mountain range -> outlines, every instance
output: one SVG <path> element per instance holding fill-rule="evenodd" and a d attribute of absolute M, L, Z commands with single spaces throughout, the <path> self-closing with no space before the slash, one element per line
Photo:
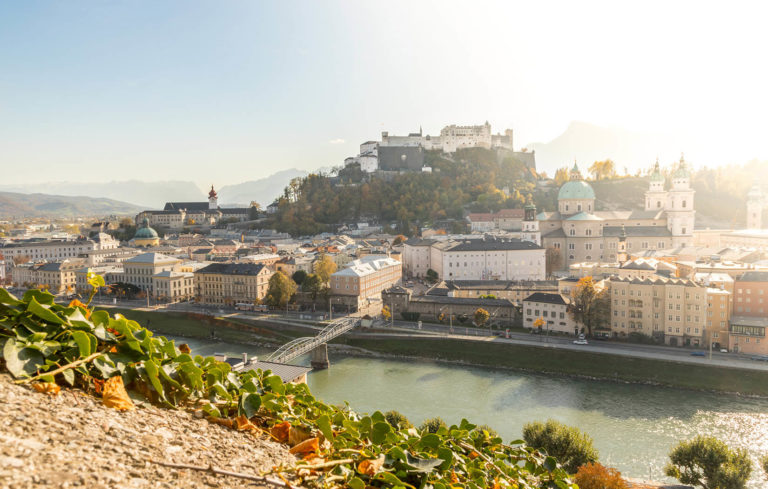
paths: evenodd
<path fill-rule="evenodd" d="M 128 203 L 106 198 L 96 198 L 77 196 L 50 195 L 37 193 L 27 194 L 8 192 L 0 192 L 0 218 L 42 217 L 67 217 L 88 216 L 133 215 L 139 212 L 143 208 Z"/>
<path fill-rule="evenodd" d="M 308 172 L 296 169 L 289 169 L 278 172 L 267 177 L 258 180 L 248 181 L 238 184 L 224 186 L 218 190 L 219 204 L 224 206 L 231 205 L 239 205 L 246 206 L 252 201 L 256 201 L 264 208 L 273 202 L 278 196 L 282 195 L 285 187 L 293 178 L 306 176 Z"/>

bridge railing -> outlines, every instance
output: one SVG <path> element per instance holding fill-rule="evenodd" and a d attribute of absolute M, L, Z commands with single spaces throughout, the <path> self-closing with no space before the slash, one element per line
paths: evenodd
<path fill-rule="evenodd" d="M 304 337 L 298 338 L 282 346 L 267 358 L 268 361 L 280 363 L 286 363 L 297 357 L 310 352 L 319 345 L 327 342 L 343 334 L 352 329 L 359 324 L 361 318 L 353 317 L 344 317 L 330 323 L 314 337 Z"/>

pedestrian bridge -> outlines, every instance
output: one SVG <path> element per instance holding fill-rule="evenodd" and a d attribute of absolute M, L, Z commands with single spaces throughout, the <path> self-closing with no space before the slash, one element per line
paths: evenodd
<path fill-rule="evenodd" d="M 360 324 L 361 319 L 358 317 L 350 317 L 348 316 L 331 322 L 314 337 L 303 337 L 295 339 L 284 345 L 267 357 L 267 361 L 279 363 L 288 363 L 299 356 L 312 352 L 312 357 L 311 363 L 314 368 L 327 368 L 329 364 L 327 354 L 327 342 L 349 331 Z"/>

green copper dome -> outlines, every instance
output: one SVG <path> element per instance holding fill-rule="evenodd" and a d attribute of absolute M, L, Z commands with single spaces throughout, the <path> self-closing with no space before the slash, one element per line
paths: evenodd
<path fill-rule="evenodd" d="M 680 161 L 678 168 L 673 175 L 674 179 L 690 178 L 690 173 L 687 168 L 686 164 L 682 155 Z"/>
<path fill-rule="evenodd" d="M 569 199 L 595 199 L 595 193 L 591 186 L 586 182 L 582 180 L 572 180 L 565 183 L 560 189 L 558 196 L 558 200 Z"/>
<path fill-rule="evenodd" d="M 142 227 L 137 230 L 134 236 L 134 239 L 149 239 L 158 238 L 158 235 L 156 231 L 150 227 L 149 228 L 149 223 L 147 218 L 145 218 L 142 223 Z"/>

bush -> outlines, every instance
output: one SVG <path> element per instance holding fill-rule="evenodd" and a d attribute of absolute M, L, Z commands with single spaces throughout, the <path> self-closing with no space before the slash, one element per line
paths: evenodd
<path fill-rule="evenodd" d="M 768 475 L 768 454 L 764 455 L 760 458 L 760 463 L 762 468 L 764 472 Z"/>
<path fill-rule="evenodd" d="M 487 432 L 490 438 L 495 438 L 499 436 L 497 431 L 488 425 L 478 425 L 475 429 L 480 432 L 485 431 Z"/>
<path fill-rule="evenodd" d="M 549 420 L 545 423 L 537 422 L 525 424 L 523 430 L 523 438 L 528 445 L 537 449 L 543 449 L 547 454 L 556 458 L 566 471 L 572 474 L 576 472 L 579 467 L 588 463 L 598 461 L 598 453 L 594 446 L 591 438 L 577 428 L 568 426 L 554 420 Z"/>
<path fill-rule="evenodd" d="M 745 449 L 731 450 L 726 444 L 714 437 L 698 436 L 689 441 L 683 441 L 673 448 L 669 455 L 671 463 L 667 465 L 665 471 L 668 476 L 676 478 L 682 483 L 709 489 L 743 489 L 751 474 L 752 463 Z"/>
<path fill-rule="evenodd" d="M 409 321 L 416 321 L 420 318 L 420 313 L 418 312 L 401 312 L 401 316 L 404 320 Z"/>
<path fill-rule="evenodd" d="M 575 481 L 578 485 L 580 489 L 627 489 L 628 486 L 618 470 L 606 467 L 598 463 L 589 463 L 580 467 L 575 475 Z"/>
<path fill-rule="evenodd" d="M 447 428 L 447 423 L 439 417 L 434 417 L 426 420 L 420 425 L 419 430 L 421 431 L 425 431 L 429 433 L 436 433 L 441 428 Z"/>
<path fill-rule="evenodd" d="M 406 416 L 396 410 L 392 410 L 384 413 L 385 420 L 394 428 L 399 430 L 402 429 L 407 429 L 413 427 L 413 426 Z"/>

